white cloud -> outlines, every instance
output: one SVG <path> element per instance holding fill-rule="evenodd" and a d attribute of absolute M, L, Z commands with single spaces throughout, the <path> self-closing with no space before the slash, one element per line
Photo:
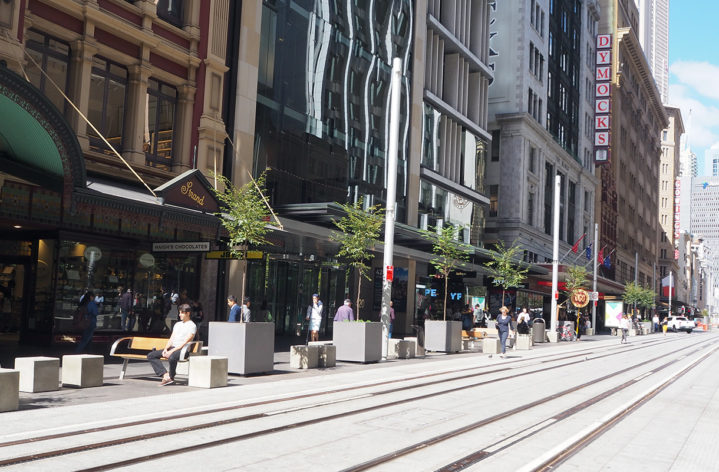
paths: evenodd
<path fill-rule="evenodd" d="M 679 82 L 690 87 L 702 96 L 716 100 L 719 100 L 719 89 L 716 85 L 716 81 L 719 76 L 719 66 L 714 65 L 707 62 L 681 61 L 676 61 L 670 65 L 670 72 L 675 75 Z"/>
<path fill-rule="evenodd" d="M 692 88 L 677 83 L 669 86 L 670 104 L 681 109 L 682 117 L 686 131 L 689 135 L 691 147 L 696 150 L 707 148 L 719 141 L 719 106 L 711 100 L 705 100 L 701 101 L 691 96 Z"/>

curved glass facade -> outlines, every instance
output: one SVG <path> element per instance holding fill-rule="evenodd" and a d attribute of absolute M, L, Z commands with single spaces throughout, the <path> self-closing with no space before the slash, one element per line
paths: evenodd
<path fill-rule="evenodd" d="M 269 166 L 267 183 L 273 204 L 353 201 L 361 196 L 373 204 L 384 203 L 386 184 L 386 162 L 389 143 L 389 104 L 391 63 L 393 56 L 403 59 L 402 93 L 397 193 L 398 221 L 406 221 L 407 158 L 409 143 L 409 126 L 410 54 L 414 12 L 412 2 L 407 0 L 372 1 L 357 7 L 356 2 L 321 0 L 274 0 L 263 4 L 259 68 L 254 166 L 257 174 Z"/>

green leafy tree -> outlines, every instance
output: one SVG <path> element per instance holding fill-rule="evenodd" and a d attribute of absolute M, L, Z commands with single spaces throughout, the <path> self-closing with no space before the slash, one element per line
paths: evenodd
<path fill-rule="evenodd" d="M 646 318 L 646 313 L 647 309 L 652 308 L 655 303 L 655 295 L 654 290 L 648 287 L 642 287 L 640 293 L 639 301 L 636 303 L 639 307 L 643 308 L 643 318 Z"/>
<path fill-rule="evenodd" d="M 222 212 L 218 214 L 222 224 L 229 234 L 229 250 L 233 256 L 242 260 L 242 285 L 241 292 L 244 297 L 247 264 L 245 258 L 246 251 L 249 246 L 258 246 L 271 244 L 267 239 L 267 235 L 271 230 L 270 225 L 277 225 L 270 218 L 272 211 L 264 195 L 266 173 L 263 172 L 258 178 L 240 187 L 236 187 L 229 179 L 220 175 L 212 175 L 221 181 L 223 190 L 214 189 L 215 194 L 224 207 Z"/>
<path fill-rule="evenodd" d="M 519 263 L 519 254 L 522 248 L 515 242 L 508 249 L 503 241 L 499 240 L 496 245 L 495 249 L 491 256 L 491 260 L 484 264 L 495 287 L 502 287 L 502 299 L 501 304 L 504 304 L 505 291 L 511 288 L 515 288 L 520 286 L 526 278 L 529 268 L 522 268 Z"/>
<path fill-rule="evenodd" d="M 457 228 L 452 225 L 447 225 L 440 228 L 435 227 L 433 231 L 423 231 L 424 237 L 433 243 L 432 251 L 435 257 L 430 261 L 440 275 L 441 274 L 444 280 L 444 291 L 443 320 L 446 321 L 448 286 L 448 279 L 450 274 L 453 269 L 465 266 L 465 261 L 469 261 L 469 255 L 472 250 L 471 246 L 457 241 L 456 236 Z"/>
<path fill-rule="evenodd" d="M 643 288 L 639 285 L 632 281 L 626 284 L 624 292 L 622 298 L 625 304 L 633 306 L 640 303 L 642 299 L 642 294 Z"/>
<path fill-rule="evenodd" d="M 346 215 L 338 220 L 333 220 L 334 224 L 342 233 L 332 233 L 330 238 L 339 243 L 340 248 L 337 256 L 347 261 L 350 266 L 355 269 L 357 276 L 356 310 L 358 321 L 360 317 L 361 283 L 362 278 L 371 280 L 369 274 L 370 262 L 374 257 L 372 250 L 377 242 L 384 222 L 384 209 L 377 205 L 364 209 L 363 200 L 359 199 L 355 204 L 340 204 Z"/>
<path fill-rule="evenodd" d="M 567 296 L 567 307 L 569 310 L 570 304 L 569 300 L 574 292 L 585 287 L 587 281 L 588 273 L 587 269 L 583 266 L 576 265 L 574 266 L 569 266 L 565 278 L 565 292 Z M 582 311 L 578 309 L 577 311 Z"/>

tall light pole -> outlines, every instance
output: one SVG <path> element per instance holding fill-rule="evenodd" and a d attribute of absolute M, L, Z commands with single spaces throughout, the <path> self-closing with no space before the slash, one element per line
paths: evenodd
<path fill-rule="evenodd" d="M 599 224 L 595 223 L 594 234 L 594 253 L 592 254 L 593 260 L 593 292 L 598 295 L 597 288 L 597 259 L 596 255 L 598 246 L 598 225 Z M 594 300 L 592 308 L 592 327 L 596 335 L 596 313 L 598 301 L 598 297 L 597 295 L 597 300 Z"/>
<path fill-rule="evenodd" d="M 561 176 L 556 174 L 555 179 L 554 197 L 553 218 L 553 250 L 552 273 L 551 318 L 551 322 L 550 326 L 551 332 L 556 333 L 557 325 L 558 282 L 559 248 L 559 210 L 560 198 Z"/>
<path fill-rule="evenodd" d="M 392 288 L 392 279 L 387 275 L 393 272 L 393 252 L 396 194 L 397 166 L 401 93 L 401 78 L 402 60 L 394 57 L 391 78 L 390 119 L 390 129 L 387 168 L 387 192 L 385 218 L 385 233 L 384 244 L 382 304 L 381 319 L 383 327 L 382 357 L 387 358 L 390 318 L 390 304 Z"/>

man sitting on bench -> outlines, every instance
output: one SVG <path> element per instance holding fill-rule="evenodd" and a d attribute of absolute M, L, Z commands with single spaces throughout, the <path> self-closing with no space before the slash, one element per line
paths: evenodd
<path fill-rule="evenodd" d="M 165 386 L 173 383 L 176 372 L 176 368 L 182 348 L 195 337 L 197 330 L 195 323 L 191 319 L 191 307 L 187 304 L 183 304 L 179 308 L 180 321 L 173 326 L 172 334 L 163 351 L 154 350 L 146 355 L 156 374 L 163 377 L 159 386 Z M 166 358 L 169 362 L 169 374 L 162 362 L 161 358 Z"/>

